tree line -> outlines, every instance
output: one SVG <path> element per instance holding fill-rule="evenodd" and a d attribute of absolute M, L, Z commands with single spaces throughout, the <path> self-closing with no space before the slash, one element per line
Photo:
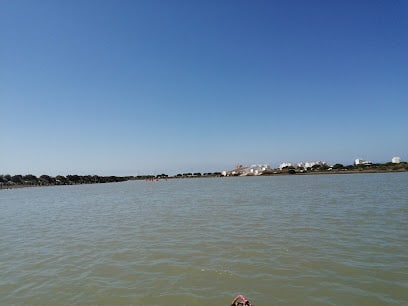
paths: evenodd
<path fill-rule="evenodd" d="M 0 175 L 0 187 L 7 186 L 5 187 L 20 186 L 40 186 L 63 185 L 91 184 L 104 183 L 121 182 L 131 180 L 149 180 L 173 178 L 202 177 L 209 177 L 220 176 L 221 172 L 207 173 L 202 174 L 197 172 L 197 173 L 181 173 L 174 176 L 170 176 L 164 173 L 156 175 L 121 176 L 109 176 L 87 175 L 69 175 L 65 176 L 59 175 L 56 176 L 42 175 L 38 177 L 32 174 L 22 175 L 21 174 L 15 175 Z"/>
<path fill-rule="evenodd" d="M 69 175 L 65 176 L 59 175 L 54 177 L 47 175 L 42 175 L 38 177 L 34 175 L 30 174 L 26 175 L 12 175 L 14 176 L 8 174 L 4 175 L 0 175 L 0 184 L 9 186 L 16 185 L 37 186 L 60 185 L 90 184 L 99 183 L 121 182 L 126 181 L 133 177 L 104 176 L 92 175 Z"/>

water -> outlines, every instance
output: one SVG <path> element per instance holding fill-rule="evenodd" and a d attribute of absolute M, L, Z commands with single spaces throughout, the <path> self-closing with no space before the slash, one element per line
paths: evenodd
<path fill-rule="evenodd" d="M 408 173 L 389 174 L 370 174 L 184 179 L 155 182 L 135 181 L 111 184 L 31 188 L 0 191 L 0 305 L 229 305 L 236 294 L 243 293 L 256 305 L 408 305 Z"/>

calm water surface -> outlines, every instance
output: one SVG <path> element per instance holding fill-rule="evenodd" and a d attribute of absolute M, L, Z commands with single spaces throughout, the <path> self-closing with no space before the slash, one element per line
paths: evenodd
<path fill-rule="evenodd" d="M 0 305 L 228 305 L 236 294 L 243 293 L 256 305 L 408 305 L 408 173 L 390 174 L 361 174 L 235 178 L 186 179 L 153 182 L 136 181 L 111 184 L 32 188 L 0 191 Z"/>

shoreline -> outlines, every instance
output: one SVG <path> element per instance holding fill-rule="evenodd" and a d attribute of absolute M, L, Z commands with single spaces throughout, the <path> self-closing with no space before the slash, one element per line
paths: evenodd
<path fill-rule="evenodd" d="M 289 173 L 285 173 L 265 174 L 260 175 L 262 176 L 283 175 L 322 175 L 329 174 L 327 175 L 336 174 L 365 174 L 386 173 L 391 173 L 408 172 L 408 169 L 387 170 L 387 169 L 383 170 L 377 169 L 360 169 L 356 170 L 329 170 L 323 171 L 297 172 L 293 174 Z"/>
<path fill-rule="evenodd" d="M 89 185 L 99 184 L 116 183 L 131 181 L 144 181 L 148 182 L 178 179 L 190 179 L 213 178 L 226 178 L 249 177 L 283 176 L 298 176 L 321 175 L 332 175 L 355 174 L 368 174 L 391 173 L 399 173 L 408 172 L 408 169 L 404 168 L 400 168 L 398 169 L 364 169 L 342 170 L 309 171 L 301 172 L 290 173 L 289 171 L 276 171 L 269 173 L 264 173 L 260 175 L 246 175 L 224 176 L 220 175 L 214 176 L 187 176 L 179 177 L 175 176 L 163 178 L 158 178 L 154 180 L 135 178 L 129 178 L 129 179 L 117 182 L 91 183 L 62 184 L 19 184 L 5 185 L 4 183 L 0 183 L 0 190 L 9 190 L 27 188 L 38 188 L 45 187 L 66 186 Z"/>

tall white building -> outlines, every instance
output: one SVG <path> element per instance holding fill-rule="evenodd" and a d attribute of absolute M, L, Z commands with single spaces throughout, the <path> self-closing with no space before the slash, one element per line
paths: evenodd
<path fill-rule="evenodd" d="M 396 156 L 397 157 L 393 157 L 391 161 L 393 163 L 397 164 L 401 162 L 400 157 Z"/>

